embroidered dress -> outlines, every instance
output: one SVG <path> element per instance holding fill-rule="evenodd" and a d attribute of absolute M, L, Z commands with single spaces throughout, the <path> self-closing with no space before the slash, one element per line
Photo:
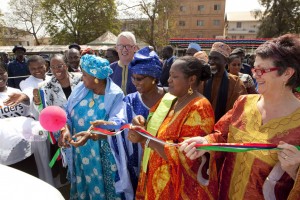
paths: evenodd
<path fill-rule="evenodd" d="M 189 159 L 176 148 L 178 147 L 165 146 L 165 152 L 167 156 L 167 160 L 164 160 L 159 154 L 152 150 L 150 156 L 148 163 L 147 171 L 145 172 L 141 170 L 136 197 L 136 199 L 209 199 L 216 199 L 217 190 L 217 178 L 213 169 L 211 169 L 209 175 L 211 178 L 210 182 L 200 181 L 200 182 L 209 186 L 200 185 L 199 180 L 204 173 L 201 171 L 200 164 L 205 164 L 199 158 L 193 161 Z M 157 133 L 157 137 L 162 140 L 173 143 L 178 143 L 190 137 L 201 136 L 205 136 L 211 132 L 214 124 L 214 116 L 212 107 L 207 99 L 198 97 L 194 99 L 187 105 L 175 114 L 172 109 L 161 125 Z M 155 105 L 149 112 L 153 112 L 157 109 L 158 105 Z"/>
<path fill-rule="evenodd" d="M 76 177 L 76 181 L 71 183 L 71 199 L 93 199 L 97 200 L 108 199 L 122 199 L 116 193 L 114 183 L 117 170 L 117 167 L 109 145 L 106 139 L 98 140 L 99 141 L 88 140 L 86 144 L 80 147 L 74 148 L 72 149 L 74 162 L 73 169 L 74 174 Z M 106 120 L 106 112 L 104 106 L 104 95 L 97 95 L 90 91 L 89 91 L 86 97 L 79 102 L 73 109 L 71 113 L 71 119 L 73 127 L 73 134 L 78 132 L 85 131 L 90 127 L 90 121 L 101 120 L 101 119 Z"/>
<path fill-rule="evenodd" d="M 220 184 L 220 192 L 219 199 L 242 199 L 249 200 L 272 199 L 282 200 L 285 199 L 300 199 L 300 184 L 299 169 L 297 178 L 295 181 L 285 172 L 281 169 L 276 150 L 265 151 L 256 150 L 242 153 L 226 153 Z M 246 96 L 241 96 L 236 102 L 233 108 L 214 126 L 219 132 L 205 137 L 211 142 L 247 143 L 270 143 L 277 144 L 282 141 L 295 145 L 300 145 L 300 108 L 289 115 L 284 117 L 273 119 L 263 125 L 262 121 L 262 117 L 256 105 L 261 95 L 248 95 Z M 220 154 L 215 154 L 214 159 L 220 160 Z"/>

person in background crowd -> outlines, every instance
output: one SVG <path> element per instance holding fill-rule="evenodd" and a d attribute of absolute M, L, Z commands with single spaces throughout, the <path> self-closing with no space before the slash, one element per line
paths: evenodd
<path fill-rule="evenodd" d="M 86 54 L 81 58 L 82 76 L 83 81 L 76 88 L 72 93 L 67 104 L 66 109 L 68 120 L 66 128 L 62 131 L 58 145 L 65 147 L 70 147 L 69 144 L 73 145 L 77 148 L 72 148 L 72 156 L 67 155 L 69 168 L 71 177 L 71 199 L 121 199 L 122 195 L 116 191 L 115 181 L 117 178 L 117 166 L 107 139 L 102 139 L 100 134 L 95 134 L 87 131 L 91 125 L 100 121 L 113 121 L 118 118 L 119 113 L 122 113 L 122 102 L 124 95 L 122 91 L 109 77 L 112 72 L 108 61 L 102 58 Z"/>
<path fill-rule="evenodd" d="M 78 43 L 74 43 L 70 45 L 69 44 L 68 49 L 73 49 L 71 48 L 77 49 L 80 53 L 81 49 L 80 45 L 76 44 Z"/>
<path fill-rule="evenodd" d="M 154 136 L 163 141 L 170 143 L 175 143 L 182 142 L 184 139 L 198 135 L 204 136 L 208 134 L 213 130 L 214 122 L 214 114 L 210 103 L 204 96 L 197 92 L 197 88 L 200 81 L 206 80 L 211 77 L 210 67 L 201 63 L 199 60 L 191 56 L 185 56 L 177 59 L 172 65 L 170 70 L 169 85 L 169 93 L 165 94 L 161 101 L 151 108 L 147 123 L 145 118 L 139 115 L 133 119 L 133 125 L 145 128 Z M 183 199 L 216 199 L 217 187 L 218 181 L 214 170 L 210 170 L 209 175 L 212 178 L 208 183 L 206 167 L 202 168 L 205 163 L 206 156 L 201 162 L 200 160 L 190 161 L 180 152 L 176 146 L 161 143 L 145 137 L 134 131 L 135 127 L 132 127 L 127 137 L 130 141 L 144 144 L 144 153 L 141 171 L 136 195 L 136 199 L 172 199 L 176 200 Z M 204 171 L 205 177 L 201 176 Z"/>
<path fill-rule="evenodd" d="M 196 143 L 257 143 L 271 143 L 277 145 L 278 150 L 259 150 L 236 153 L 223 153 L 224 159 L 218 154 L 214 152 L 210 152 L 211 156 L 211 160 L 218 160 L 221 171 L 219 197 L 218 199 L 264 199 L 291 200 L 300 199 L 300 151 L 294 145 L 300 145 L 300 101 L 294 95 L 292 89 L 300 85 L 300 41 L 298 36 L 287 34 L 280 37 L 267 41 L 256 49 L 256 57 L 254 65 L 253 74 L 258 83 L 258 90 L 259 94 L 241 96 L 235 103 L 234 108 L 224 115 L 215 126 L 215 133 L 202 137 L 191 138 L 184 141 L 180 147 L 180 151 L 185 152 L 190 159 L 194 160 L 201 156 L 205 151 L 197 151 L 194 147 Z"/>
<path fill-rule="evenodd" d="M 68 71 L 71 72 L 78 72 L 82 71 L 80 69 L 80 50 L 79 52 L 76 48 L 72 48 L 68 50 L 66 54 L 66 58 L 68 67 Z"/>
<path fill-rule="evenodd" d="M 193 56 L 202 61 L 206 64 L 207 64 L 209 60 L 208 61 L 208 56 L 206 52 L 204 51 L 200 51 L 196 53 L 193 55 Z"/>
<path fill-rule="evenodd" d="M 194 56 L 194 54 L 202 50 L 201 49 L 201 48 L 199 44 L 195 43 L 189 43 L 188 47 L 186 51 L 185 55 L 192 56 Z"/>
<path fill-rule="evenodd" d="M 230 74 L 226 72 L 225 68 L 228 62 L 228 58 L 230 54 L 231 50 L 227 44 L 221 42 L 217 42 L 212 45 L 211 50 L 209 54 L 209 62 L 213 76 L 199 87 L 199 92 L 203 94 L 211 103 L 214 109 L 215 115 L 215 120 L 218 121 L 226 112 L 232 108 L 235 101 L 239 96 L 243 94 L 247 94 L 247 90 L 241 80 L 236 76 Z"/>
<path fill-rule="evenodd" d="M 50 73 L 50 56 L 46 54 L 40 54 L 40 56 L 44 59 L 46 63 L 45 62 L 46 66 L 46 73 Z"/>
<path fill-rule="evenodd" d="M 7 71 L 9 60 L 8 53 L 6 52 L 0 52 L 0 60 L 3 64 Z"/>
<path fill-rule="evenodd" d="M 240 48 L 236 48 L 229 54 L 232 55 L 237 55 L 241 58 L 242 64 L 240 72 L 244 74 L 247 74 L 251 76 L 252 78 L 252 75 L 251 66 L 250 66 L 244 61 L 245 57 L 245 53 L 244 49 Z"/>
<path fill-rule="evenodd" d="M 238 55 L 234 54 L 233 54 L 229 56 L 228 61 L 228 67 L 229 73 L 235 75 L 239 77 L 240 79 L 244 84 L 247 90 L 247 93 L 250 94 L 256 94 L 257 92 L 255 88 L 255 84 L 251 76 L 250 75 L 241 73 L 240 70 L 242 64 L 241 59 Z"/>
<path fill-rule="evenodd" d="M 104 58 L 108 60 L 110 63 L 111 64 L 119 60 L 119 56 L 118 53 L 115 48 L 108 48 L 105 53 L 105 54 Z"/>
<path fill-rule="evenodd" d="M 164 87 L 168 87 L 168 83 L 169 73 L 171 66 L 173 63 L 175 59 L 175 56 L 173 56 L 174 50 L 172 46 L 168 45 L 169 46 L 165 46 L 162 50 L 162 55 L 161 55 L 163 60 L 163 64 L 162 73 L 160 79 L 160 86 Z"/>
<path fill-rule="evenodd" d="M 8 86 L 20 89 L 19 86 L 19 85 L 21 81 L 26 79 L 30 74 L 27 64 L 27 58 L 25 58 L 25 54 L 26 50 L 23 46 L 19 45 L 16 45 L 13 49 L 13 53 L 15 54 L 16 58 L 16 59 L 9 63 L 8 66 L 7 70 L 9 79 L 8 80 Z M 19 78 L 13 78 L 18 76 L 23 76 Z"/>
<path fill-rule="evenodd" d="M 131 93 L 136 92 L 136 88 L 135 87 L 130 79 L 130 78 L 132 74 L 129 68 L 129 65 L 133 58 L 134 54 L 137 49 L 135 36 L 130 32 L 122 32 L 118 35 L 117 40 L 116 49 L 118 53 L 119 57 L 119 61 L 115 62 L 110 65 L 113 71 L 113 72 L 110 76 L 111 79 L 121 88 L 125 95 Z"/>
<path fill-rule="evenodd" d="M 81 56 L 82 56 L 86 54 L 95 55 L 94 49 L 93 51 L 90 47 L 89 47 L 85 49 L 81 52 Z"/>

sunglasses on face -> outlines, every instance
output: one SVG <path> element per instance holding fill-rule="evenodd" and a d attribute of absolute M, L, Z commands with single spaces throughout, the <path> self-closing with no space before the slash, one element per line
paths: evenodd
<path fill-rule="evenodd" d="M 258 76 L 261 76 L 266 73 L 279 70 L 279 68 L 277 67 L 271 67 L 273 68 L 263 69 L 252 68 L 252 73 L 254 73 Z"/>

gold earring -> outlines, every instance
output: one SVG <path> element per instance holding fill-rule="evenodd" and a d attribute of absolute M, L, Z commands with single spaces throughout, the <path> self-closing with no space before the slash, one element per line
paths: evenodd
<path fill-rule="evenodd" d="M 94 80 L 95 85 L 96 84 L 100 83 L 99 82 L 99 81 L 96 77 Z"/>
<path fill-rule="evenodd" d="M 191 95 L 193 94 L 193 90 L 190 85 L 190 88 L 188 90 L 188 94 Z"/>
<path fill-rule="evenodd" d="M 155 80 L 154 81 L 153 79 L 152 84 L 155 84 Z"/>

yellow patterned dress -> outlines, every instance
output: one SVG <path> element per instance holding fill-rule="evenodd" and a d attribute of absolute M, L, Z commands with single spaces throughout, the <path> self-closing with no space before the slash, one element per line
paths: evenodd
<path fill-rule="evenodd" d="M 214 154 L 214 158 L 219 162 L 219 170 L 224 162 L 220 184 L 219 199 L 241 200 L 280 199 L 300 199 L 300 177 L 295 181 L 286 173 L 281 169 L 276 150 L 259 150 L 239 153 Z M 246 96 L 241 96 L 236 102 L 232 110 L 222 117 L 214 127 L 219 132 L 205 137 L 211 142 L 246 143 L 270 143 L 277 144 L 282 141 L 295 145 L 300 145 L 300 108 L 289 115 L 284 117 L 273 119 L 263 125 L 261 115 L 256 105 L 261 95 L 248 95 Z"/>
<path fill-rule="evenodd" d="M 165 152 L 167 156 L 167 160 L 164 160 L 159 154 L 152 150 L 150 154 L 147 171 L 145 172 L 141 170 L 136 197 L 136 199 L 173 199 L 216 199 L 217 191 L 217 179 L 215 170 L 210 170 L 210 175 L 207 174 L 208 164 L 201 166 L 209 159 L 204 156 L 203 160 L 197 160 L 191 161 L 175 147 L 165 146 Z M 172 109 L 162 123 L 157 133 L 159 139 L 173 143 L 178 143 L 190 137 L 200 136 L 204 136 L 212 132 L 214 121 L 214 117 L 213 110 L 208 100 L 204 98 L 197 97 L 182 109 L 175 113 Z M 158 104 L 149 111 L 153 112 L 157 109 Z M 210 182 L 204 180 L 209 179 L 210 176 Z"/>

